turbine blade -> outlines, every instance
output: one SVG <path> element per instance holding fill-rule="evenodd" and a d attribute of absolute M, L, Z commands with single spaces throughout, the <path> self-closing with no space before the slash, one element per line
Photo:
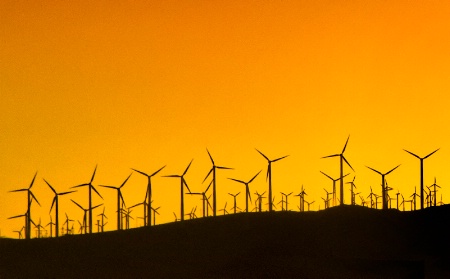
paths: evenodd
<path fill-rule="evenodd" d="M 191 190 L 189 188 L 188 184 L 187 184 L 185 179 L 183 178 L 182 177 L 183 184 L 186 186 L 189 191 L 190 194 L 191 192 Z"/>
<path fill-rule="evenodd" d="M 37 172 L 36 172 L 29 187 L 28 189 L 31 189 L 34 183 L 35 179 L 37 175 Z"/>
<path fill-rule="evenodd" d="M 323 158 L 327 158 L 340 156 L 342 154 L 333 154 L 335 155 L 330 155 L 322 157 Z"/>
<path fill-rule="evenodd" d="M 206 190 L 205 189 L 205 193 L 208 191 L 213 182 L 213 181 L 212 179 Z"/>
<path fill-rule="evenodd" d="M 354 171 L 353 167 L 352 167 L 343 155 L 342 156 L 343 159 L 349 167 Z"/>
<path fill-rule="evenodd" d="M 257 152 L 258 152 L 268 161 L 270 161 L 268 157 L 263 154 L 262 152 L 255 148 Z"/>
<path fill-rule="evenodd" d="M 108 188 L 115 189 L 116 190 L 120 188 L 120 187 L 111 186 L 105 185 L 97 185 L 100 187 Z"/>
<path fill-rule="evenodd" d="M 103 198 L 100 194 L 95 188 L 93 185 L 90 185 L 92 188 L 97 194 L 98 195 L 103 199 Z"/>
<path fill-rule="evenodd" d="M 78 191 L 69 191 L 67 192 L 63 192 L 56 194 L 59 195 L 64 195 L 76 192 Z"/>
<path fill-rule="evenodd" d="M 440 149 L 439 147 L 438 149 L 437 149 L 423 158 L 424 159 L 428 158 L 429 157 Z"/>
<path fill-rule="evenodd" d="M 70 188 L 76 188 L 81 187 L 88 186 L 91 184 L 87 183 L 83 183 L 85 184 L 75 185 L 77 186 L 73 186 Z"/>
<path fill-rule="evenodd" d="M 252 182 L 259 174 L 262 170 L 260 170 L 248 183 L 248 184 Z"/>
<path fill-rule="evenodd" d="M 243 182 L 243 181 L 232 178 L 228 178 L 228 179 L 241 183 L 245 184 L 245 182 Z"/>
<path fill-rule="evenodd" d="M 370 167 L 366 166 L 368 168 L 377 173 L 381 175 L 384 175 L 382 173 Z"/>
<path fill-rule="evenodd" d="M 71 201 L 77 205 L 77 206 L 83 210 L 85 210 L 82 206 L 75 201 L 71 199 Z"/>
<path fill-rule="evenodd" d="M 129 179 L 131 177 L 132 173 L 130 173 L 130 174 L 121 185 L 119 188 L 122 188 Z"/>
<path fill-rule="evenodd" d="M 32 192 L 31 191 L 30 189 L 29 191 L 31 195 L 33 200 L 34 199 L 39 205 L 40 206 L 41 206 L 39 202 Z"/>
<path fill-rule="evenodd" d="M 203 181 L 202 183 L 204 183 L 211 173 L 213 172 L 214 168 L 215 167 L 211 168 L 207 175 Z"/>
<path fill-rule="evenodd" d="M 285 158 L 289 156 L 290 155 L 288 155 L 272 160 L 272 162 L 275 162 Z"/>
<path fill-rule="evenodd" d="M 184 172 L 182 176 L 184 176 L 187 172 L 192 163 L 193 159 L 191 161 Z"/>
<path fill-rule="evenodd" d="M 220 166 L 215 167 L 218 169 L 226 169 L 233 170 L 233 168 L 226 167 Z"/>
<path fill-rule="evenodd" d="M 46 183 L 56 195 L 57 193 L 53 187 L 49 184 L 49 182 L 44 179 L 43 179 Z"/>
<path fill-rule="evenodd" d="M 334 181 L 334 179 L 330 177 L 330 176 L 325 173 L 321 171 L 320 172 L 329 178 Z"/>
<path fill-rule="evenodd" d="M 141 171 L 131 168 L 132 170 L 141 174 L 145 176 L 149 177 L 149 175 Z"/>
<path fill-rule="evenodd" d="M 405 151 L 419 159 L 421 159 L 419 156 L 405 149 L 402 149 Z"/>
<path fill-rule="evenodd" d="M 91 208 L 94 209 L 101 206 L 102 205 L 104 204 L 100 204 Z"/>
<path fill-rule="evenodd" d="M 396 169 L 401 165 L 399 163 L 399 165 L 392 169 L 388 172 L 384 175 L 386 175 L 390 173 Z"/>
<path fill-rule="evenodd" d="M 8 192 L 15 192 L 28 191 L 28 189 L 19 189 L 17 190 L 12 190 Z"/>
<path fill-rule="evenodd" d="M 50 212 L 51 212 L 54 205 L 56 201 L 57 197 L 56 194 L 53 200 L 51 205 Z"/>
<path fill-rule="evenodd" d="M 206 149 L 211 161 L 214 167 L 215 163 L 208 149 Z"/>
<path fill-rule="evenodd" d="M 97 165 L 96 165 L 91 179 L 90 181 L 90 185 L 93 181 L 96 173 L 97 167 Z"/>
<path fill-rule="evenodd" d="M 344 153 L 349 140 L 350 135 L 349 135 L 345 144 L 343 150 L 341 154 L 343 154 Z"/>
<path fill-rule="evenodd" d="M 162 177 L 178 177 L 178 178 L 182 176 L 179 175 L 167 175 Z"/>
<path fill-rule="evenodd" d="M 167 166 L 166 165 L 162 167 L 158 170 L 152 174 L 151 173 L 150 177 L 154 176 L 158 173 L 163 169 Z"/>

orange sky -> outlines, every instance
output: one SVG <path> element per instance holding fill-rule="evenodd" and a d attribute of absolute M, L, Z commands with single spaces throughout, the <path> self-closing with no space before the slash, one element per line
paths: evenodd
<path fill-rule="evenodd" d="M 323 156 L 340 152 L 348 135 L 352 135 L 345 155 L 355 169 L 357 188 L 367 197 L 370 185 L 379 193 L 380 177 L 364 166 L 368 165 L 384 172 L 399 164 L 403 165 L 388 177 L 389 185 L 409 196 L 419 184 L 419 161 L 401 150 L 405 148 L 424 156 L 439 147 L 440 151 L 425 161 L 425 184 L 430 185 L 436 175 L 445 203 L 450 201 L 450 176 L 446 170 L 450 155 L 450 134 L 444 127 L 449 118 L 450 35 L 450 3 L 446 1 L 302 1 L 124 1 L 120 4 L 104 1 L 68 3 L 61 1 L 34 3 L 27 1 L 0 1 L 0 227 L 2 235 L 17 237 L 13 232 L 22 226 L 23 220 L 6 220 L 26 211 L 26 193 L 7 193 L 13 189 L 28 187 L 36 170 L 39 174 L 33 191 L 43 207 L 33 205 L 32 214 L 35 221 L 40 217 L 46 225 L 49 221 L 48 213 L 53 196 L 41 178 L 47 179 L 59 192 L 88 181 L 96 164 L 99 172 L 93 184 L 120 184 L 134 167 L 151 173 L 166 164 L 162 175 L 181 173 L 193 157 L 195 159 L 186 179 L 192 191 L 202 191 L 208 184 L 201 184 L 210 167 L 206 149 L 210 150 L 217 163 L 236 169 L 218 172 L 218 208 L 234 200 L 227 193 L 243 192 L 245 188 L 225 178 L 249 179 L 259 170 L 266 171 L 266 162 L 253 148 L 257 148 L 272 158 L 290 154 L 288 158 L 273 165 L 273 181 L 276 203 L 280 200 L 280 191 L 299 193 L 301 185 L 305 185 L 309 200 L 316 200 L 313 209 L 323 208 L 324 187 L 331 188 L 331 183 L 319 171 L 338 177 L 338 159 L 319 159 Z M 154 181 L 154 204 L 161 207 L 157 223 L 173 221 L 173 212 L 179 213 L 179 184 L 178 180 L 158 177 Z M 123 192 L 128 206 L 144 199 L 146 180 L 134 173 Z M 82 188 L 77 194 L 61 198 L 61 211 L 80 221 L 83 213 L 70 202 L 70 197 L 87 207 L 87 190 Z M 105 200 L 94 197 L 94 204 L 104 202 L 109 220 L 106 230 L 115 230 L 115 192 L 98 188 Z M 251 192 L 268 190 L 262 174 L 251 186 Z M 202 206 L 198 198 L 186 196 L 186 212 L 196 205 Z M 238 206 L 244 208 L 244 196 L 238 195 Z M 292 209 L 299 205 L 297 199 L 290 199 Z M 142 213 L 139 208 L 133 213 L 135 218 Z M 346 187 L 346 201 L 349 201 L 349 187 Z"/>

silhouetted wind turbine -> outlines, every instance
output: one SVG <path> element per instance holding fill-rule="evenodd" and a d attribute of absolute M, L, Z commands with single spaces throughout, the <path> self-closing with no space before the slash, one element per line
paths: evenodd
<path fill-rule="evenodd" d="M 227 193 L 232 196 L 233 196 L 234 200 L 234 207 L 232 209 L 234 208 L 234 214 L 236 214 L 237 204 L 236 205 L 236 200 L 237 196 L 241 193 L 239 192 L 236 194 Z"/>
<path fill-rule="evenodd" d="M 102 213 L 97 215 L 97 216 L 101 216 L 101 232 L 104 232 L 104 227 L 105 223 L 104 222 L 104 218 L 108 219 L 106 215 L 105 214 L 105 208 L 104 206 Z"/>
<path fill-rule="evenodd" d="M 333 206 L 336 206 L 336 182 L 342 179 L 340 178 L 342 177 L 336 178 L 338 179 L 333 179 L 332 177 L 321 171 L 320 172 L 333 181 L 333 189 L 332 194 L 333 194 L 332 196 Z M 345 177 L 350 174 L 349 173 L 343 176 L 344 177 Z"/>
<path fill-rule="evenodd" d="M 44 179 L 43 179 L 53 192 L 55 194 L 50 210 L 50 214 L 54 204 L 55 206 L 55 229 L 55 233 L 56 237 L 59 237 L 59 196 L 62 195 L 64 195 L 75 192 L 77 191 L 72 191 L 57 193 L 55 189 L 51 186 L 49 182 Z"/>
<path fill-rule="evenodd" d="M 65 224 L 67 228 L 66 229 L 66 235 L 70 233 L 69 224 L 69 223 L 74 221 L 75 220 L 69 219 L 69 218 L 67 214 L 68 213 L 65 213 L 66 217 L 66 221 L 63 223 L 63 227 Z"/>
<path fill-rule="evenodd" d="M 356 185 L 354 183 L 356 176 L 354 176 L 353 180 L 351 182 L 347 182 L 347 184 L 350 184 L 351 188 L 351 205 L 355 205 L 355 201 L 354 188 L 356 188 Z"/>
<path fill-rule="evenodd" d="M 153 225 L 156 225 L 156 214 L 160 215 L 158 211 L 160 208 L 161 207 L 157 207 L 155 210 L 155 208 L 151 208 L 153 212 Z"/>
<path fill-rule="evenodd" d="M 423 170 L 423 160 L 429 157 L 433 154 L 439 150 L 439 148 L 422 158 L 415 154 L 405 149 L 403 150 L 410 154 L 419 159 L 420 161 L 420 201 L 421 209 L 425 208 L 424 207 L 424 202 L 423 198 L 424 194 L 423 195 L 424 190 L 423 177 L 424 179 Z"/>
<path fill-rule="evenodd" d="M 157 174 L 163 169 L 166 167 L 164 166 L 162 167 L 153 173 L 149 175 L 146 173 L 135 169 L 131 169 L 147 177 L 148 178 L 148 182 L 146 196 L 148 200 L 147 199 L 146 205 L 147 215 L 146 213 L 147 218 L 144 222 L 144 225 L 149 226 L 151 226 L 151 209 L 152 193 L 152 189 L 151 178 Z"/>
<path fill-rule="evenodd" d="M 377 173 L 381 175 L 382 179 L 382 204 L 383 204 L 382 208 L 384 209 L 388 209 L 387 201 L 386 196 L 386 195 L 385 176 L 387 175 L 399 167 L 401 165 L 398 165 L 389 171 L 383 174 L 384 173 L 379 172 L 379 171 L 367 166 L 366 167 Z"/>
<path fill-rule="evenodd" d="M 47 226 L 45 227 L 50 226 L 50 237 L 53 237 L 53 233 L 52 235 L 53 229 L 53 225 L 55 225 L 55 223 L 53 223 L 51 214 L 50 217 L 50 222 L 46 225 Z"/>
<path fill-rule="evenodd" d="M 185 220 L 184 219 L 184 186 L 191 192 L 184 178 L 184 174 L 185 176 L 193 160 L 191 160 L 191 161 L 185 170 L 182 175 L 167 175 L 163 177 L 171 177 L 180 178 L 181 202 L 181 221 Z"/>
<path fill-rule="evenodd" d="M 25 214 L 13 216 L 8 218 L 9 219 L 14 219 L 16 218 L 25 217 L 25 225 L 22 227 L 21 232 L 24 227 L 25 229 L 25 234 L 27 229 L 28 228 L 26 228 L 28 220 L 28 210 Z M 20 234 L 21 236 L 21 233 Z"/>
<path fill-rule="evenodd" d="M 343 162 L 345 161 L 346 164 L 354 171 L 354 170 L 347 160 L 346 159 L 343 154 L 344 154 L 345 150 L 349 140 L 349 135 L 341 153 L 340 154 L 336 154 L 323 157 L 321 158 L 340 157 L 340 205 L 343 205 L 344 203 L 344 189 L 343 184 L 344 186 L 343 179 L 344 178 L 343 171 Z"/>
<path fill-rule="evenodd" d="M 25 231 L 25 235 L 26 239 L 30 239 L 31 237 L 31 209 L 32 199 L 33 199 L 38 203 L 39 207 L 41 205 L 32 192 L 31 189 L 34 183 L 35 179 L 37 175 L 37 172 L 36 172 L 29 187 L 27 188 L 9 191 L 12 192 L 16 192 L 27 191 L 27 207 L 28 205 L 27 213 Z"/>
<path fill-rule="evenodd" d="M 86 230 L 87 222 L 86 218 L 87 216 L 87 212 L 90 210 L 84 208 L 79 204 L 75 201 L 71 199 L 71 201 L 77 205 L 80 209 L 84 211 L 83 219 L 83 223 L 85 230 L 85 235 L 87 232 L 87 228 Z M 104 204 L 100 204 L 91 208 L 92 210 Z"/>
<path fill-rule="evenodd" d="M 412 200 L 414 204 L 414 210 L 416 210 L 416 198 L 417 196 L 422 197 L 422 196 L 416 193 L 416 188 L 415 186 L 415 190 L 414 193 L 409 197 L 412 197 Z"/>
<path fill-rule="evenodd" d="M 120 186 L 116 187 L 117 186 L 103 185 L 98 185 L 101 187 L 113 189 L 117 190 L 117 215 L 117 222 L 118 230 L 120 230 L 121 226 L 121 220 L 120 216 L 122 207 L 121 206 L 121 199 L 124 204 L 124 200 L 121 191 L 122 188 L 126 183 L 131 176 L 133 174 L 131 173 L 124 181 Z"/>
<path fill-rule="evenodd" d="M 228 212 L 226 208 L 227 204 L 227 202 L 226 202 L 223 209 L 222 209 L 218 211 L 223 211 L 223 215 L 228 214 Z"/>
<path fill-rule="evenodd" d="M 18 234 L 18 238 L 21 239 L 22 239 L 22 232 L 25 227 L 23 226 L 20 230 L 16 231 L 12 231 L 15 232 L 19 233 Z"/>
<path fill-rule="evenodd" d="M 284 197 L 285 195 L 285 211 L 288 211 L 288 197 L 294 192 L 292 192 L 288 194 L 286 194 L 282 192 L 280 192 Z"/>
<path fill-rule="evenodd" d="M 231 180 L 244 184 L 246 188 L 246 212 L 248 212 L 248 201 L 250 200 L 251 203 L 251 196 L 250 192 L 249 185 L 259 174 L 262 171 L 259 171 L 256 175 L 247 182 L 241 181 L 243 180 L 239 180 L 232 178 L 228 178 Z"/>
<path fill-rule="evenodd" d="M 92 184 L 93 181 L 96 173 L 97 165 L 94 170 L 93 174 L 89 183 L 86 183 L 71 187 L 72 188 L 76 188 L 81 187 L 88 186 L 89 204 L 89 232 L 91 235 L 92 231 L 92 195 L 91 190 L 94 190 L 97 194 L 99 196 L 103 199 L 103 198 L 95 188 Z"/>
<path fill-rule="evenodd" d="M 213 216 L 216 216 L 216 201 L 217 197 L 216 190 L 216 169 L 232 169 L 232 168 L 220 166 L 216 166 L 214 161 L 207 148 L 207 152 L 209 156 L 213 166 L 212 167 L 205 178 L 203 182 L 208 178 L 211 173 L 212 173 L 213 193 Z"/>
<path fill-rule="evenodd" d="M 263 195 L 267 192 L 262 192 L 264 193 L 260 194 L 256 191 L 255 193 L 258 197 L 256 201 L 254 202 L 258 202 L 258 206 L 259 212 L 262 212 L 262 199 L 266 197 L 263 197 Z"/>
<path fill-rule="evenodd" d="M 268 164 L 268 168 L 267 172 L 266 181 L 268 178 L 269 184 L 269 198 L 268 196 L 269 202 L 269 212 L 272 212 L 272 177 L 271 164 L 275 162 L 285 158 L 289 156 L 289 155 L 284 156 L 273 160 L 271 160 L 265 155 L 260 151 L 257 149 L 255 150 L 259 153 L 267 160 Z"/>
<path fill-rule="evenodd" d="M 437 191 L 436 187 L 441 188 L 440 186 L 436 184 L 436 176 L 434 179 L 434 183 L 429 187 L 434 187 L 433 193 L 434 195 L 434 206 L 438 205 L 437 204 Z"/>

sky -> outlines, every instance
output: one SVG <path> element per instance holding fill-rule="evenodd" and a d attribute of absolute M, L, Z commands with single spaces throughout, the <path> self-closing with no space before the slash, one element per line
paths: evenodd
<path fill-rule="evenodd" d="M 104 230 L 116 230 L 116 192 L 96 185 L 120 185 L 134 168 L 150 173 L 166 166 L 152 181 L 154 205 L 160 208 L 157 223 L 172 222 L 180 210 L 180 180 L 161 176 L 182 173 L 192 159 L 192 164 L 185 178 L 192 192 L 204 191 L 210 181 L 202 182 L 211 167 L 207 148 L 217 164 L 233 168 L 217 172 L 218 208 L 231 207 L 233 199 L 229 194 L 241 192 L 237 199 L 239 208 L 245 208 L 244 186 L 228 179 L 248 180 L 261 170 L 261 174 L 250 185 L 251 193 L 268 191 L 266 179 L 267 162 L 254 148 L 271 158 L 290 156 L 273 164 L 272 170 L 275 204 L 281 200 L 280 192 L 293 193 L 289 200 L 291 210 L 297 210 L 299 192 L 303 184 L 309 201 L 315 201 L 310 210 L 323 209 L 324 188 L 331 192 L 332 182 L 319 171 L 337 178 L 339 174 L 339 158 L 320 158 L 341 152 L 349 135 L 345 156 L 355 171 L 345 166 L 346 183 L 355 178 L 356 189 L 366 198 L 371 191 L 381 195 L 381 177 L 365 166 L 385 172 L 401 164 L 387 179 L 394 192 L 400 191 L 406 199 L 420 186 L 419 161 L 402 149 L 424 156 L 437 149 L 441 149 L 425 161 L 425 185 L 431 185 L 436 177 L 444 203 L 450 202 L 450 175 L 447 170 L 450 157 L 450 132 L 444 127 L 450 118 L 449 104 L 450 48 L 450 3 L 446 1 L 306 1 L 112 1 L 4 1 L 0 3 L 0 228 L 2 236 L 17 237 L 15 231 L 23 227 L 23 219 L 6 219 L 26 212 L 26 193 L 8 193 L 13 189 L 28 188 L 36 171 L 38 176 L 32 189 L 41 206 L 32 204 L 32 219 L 47 225 L 53 194 L 43 180 L 47 179 L 57 191 L 67 191 L 73 186 L 88 182 L 98 164 L 94 185 L 104 199 L 94 195 L 93 204 L 104 204 L 108 222 Z M 70 199 L 88 207 L 87 189 L 79 187 L 78 192 L 60 198 L 60 215 L 82 221 L 83 213 Z M 143 201 L 146 189 L 146 178 L 134 172 L 122 190 L 126 205 L 130 206 Z M 201 216 L 201 202 L 198 196 L 185 196 L 185 212 L 198 205 L 197 216 Z M 133 210 L 131 227 L 142 225 L 142 207 Z M 345 184 L 345 203 L 350 202 L 350 186 Z M 94 217 L 102 212 L 102 206 L 94 211 Z"/>

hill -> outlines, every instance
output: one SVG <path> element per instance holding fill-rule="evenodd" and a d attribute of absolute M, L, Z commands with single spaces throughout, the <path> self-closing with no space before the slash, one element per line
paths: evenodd
<path fill-rule="evenodd" d="M 90 235 L 77 235 L 55 238 L 24 240 L 0 239 L 0 278 L 18 277 L 27 278 L 39 277 L 54 278 L 202 278 L 450 278 L 449 235 L 450 206 L 443 206 L 412 212 L 400 212 L 396 210 L 381 211 L 357 206 L 343 206 L 316 212 L 284 212 L 242 213 L 217 217 L 202 218 L 160 225 L 149 228 L 141 228 Z"/>

